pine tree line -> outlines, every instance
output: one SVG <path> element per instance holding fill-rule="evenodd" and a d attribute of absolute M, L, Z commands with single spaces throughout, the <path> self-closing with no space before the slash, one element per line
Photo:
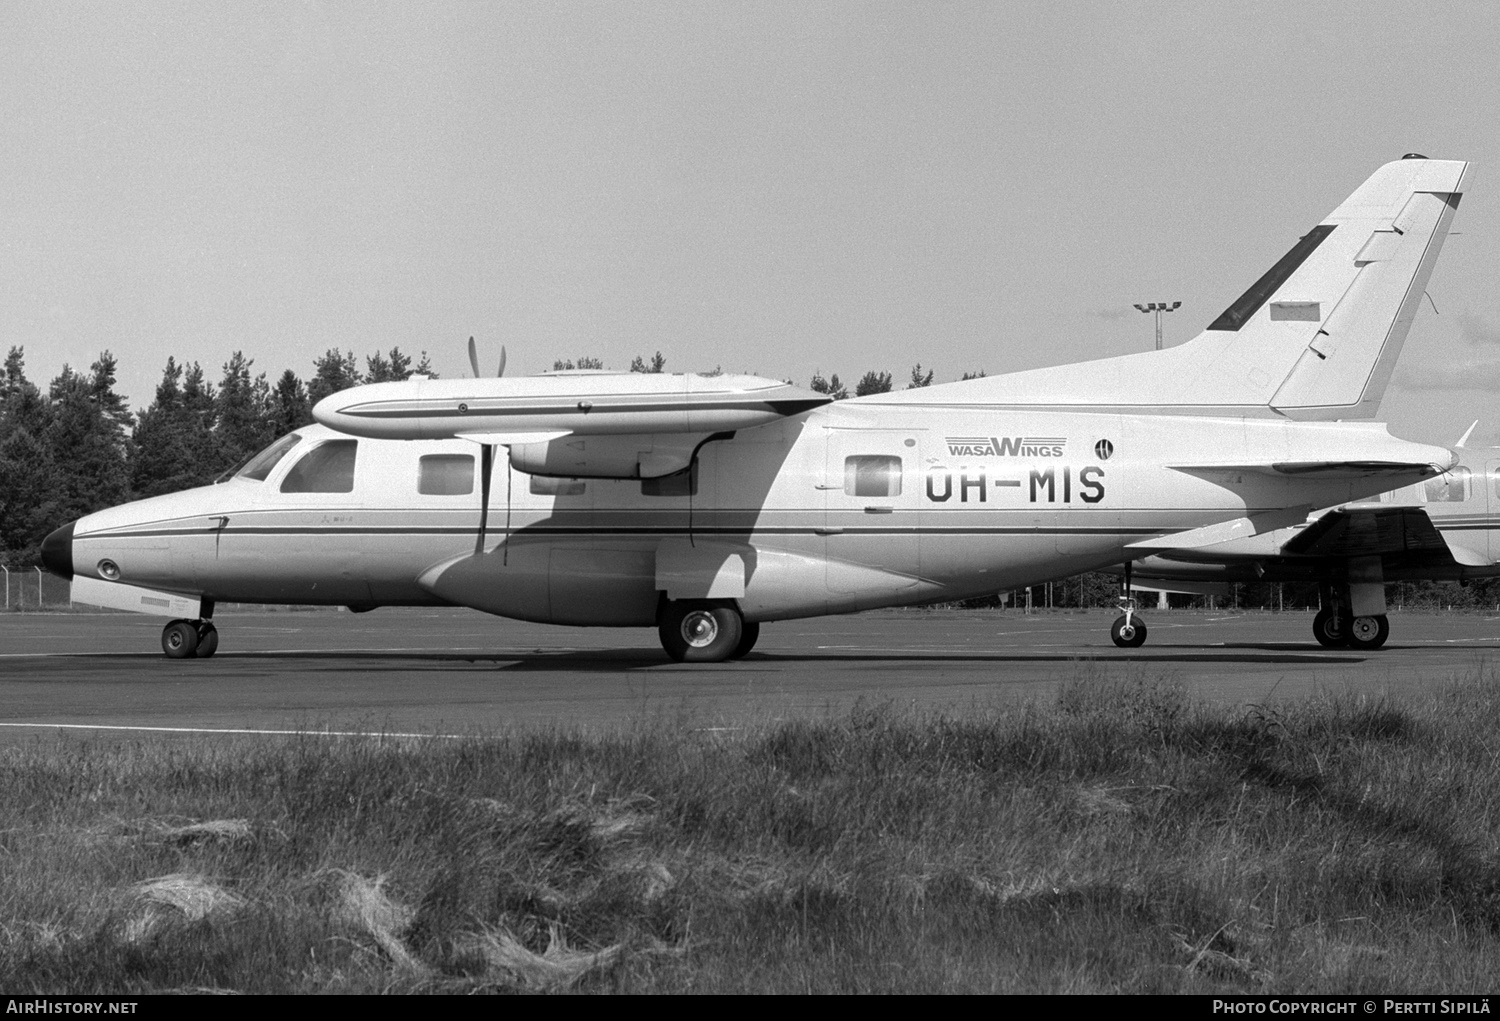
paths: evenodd
<path fill-rule="evenodd" d="M 151 405 L 134 415 L 115 388 L 117 361 L 106 349 L 84 374 L 66 366 L 44 391 L 24 374 L 24 349 L 11 346 L 0 375 L 0 564 L 30 567 L 38 562 L 41 542 L 49 531 L 85 514 L 131 500 L 181 490 L 213 481 L 284 433 L 312 422 L 311 409 L 324 396 L 361 383 L 406 379 L 415 373 L 434 375 L 425 351 L 417 365 L 398 348 L 366 357 L 363 372 L 354 354 L 331 349 L 314 361 L 314 373 L 305 383 L 288 368 L 272 386 L 265 373 L 252 374 L 254 360 L 234 351 L 217 384 L 210 382 L 199 362 L 181 363 L 169 356 Z"/>

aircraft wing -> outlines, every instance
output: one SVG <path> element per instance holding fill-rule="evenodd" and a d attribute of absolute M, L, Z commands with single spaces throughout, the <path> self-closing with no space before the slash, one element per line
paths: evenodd
<path fill-rule="evenodd" d="M 352 387 L 323 399 L 314 409 L 314 417 L 324 425 L 354 436 L 403 440 L 460 438 L 487 446 L 507 446 L 511 469 L 545 476 L 631 479 L 664 477 L 687 469 L 701 444 L 737 431 L 790 418 L 831 402 L 831 397 L 783 382 L 744 375 L 653 374 L 588 372 L 547 374 L 529 377 L 437 380 L 422 378 Z"/>
<path fill-rule="evenodd" d="M 1450 548 L 1436 529 L 1426 511 L 1418 507 L 1366 504 L 1329 511 L 1288 540 L 1282 547 L 1282 553 L 1303 556 L 1347 558 L 1409 552 L 1450 553 Z"/>
<path fill-rule="evenodd" d="M 421 378 L 353 387 L 326 397 L 312 410 L 316 421 L 350 435 L 399 440 L 455 438 L 460 436 L 552 433 L 591 436 L 687 433 L 712 434 L 765 424 L 802 413 L 831 402 L 831 397 L 780 381 L 745 375 L 606 373 L 557 373 L 530 377 L 438 380 Z"/>

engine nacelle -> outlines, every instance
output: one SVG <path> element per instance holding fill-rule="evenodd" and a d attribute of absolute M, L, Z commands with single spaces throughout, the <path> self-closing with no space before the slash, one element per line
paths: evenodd
<path fill-rule="evenodd" d="M 544 442 L 514 444 L 510 448 L 510 464 L 518 471 L 536 475 L 575 478 L 630 479 L 651 479 L 673 474 L 689 467 L 695 450 L 711 434 L 669 434 L 575 435 Z"/>

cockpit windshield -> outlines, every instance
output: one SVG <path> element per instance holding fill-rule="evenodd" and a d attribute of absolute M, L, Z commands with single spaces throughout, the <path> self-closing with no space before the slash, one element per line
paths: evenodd
<path fill-rule="evenodd" d="M 303 438 L 298 434 L 292 433 L 282 437 L 256 455 L 234 477 L 258 481 L 264 481 L 286 453 Z"/>
<path fill-rule="evenodd" d="M 316 446 L 301 458 L 286 474 L 279 490 L 283 493 L 353 493 L 357 450 L 357 440 L 328 440 Z"/>

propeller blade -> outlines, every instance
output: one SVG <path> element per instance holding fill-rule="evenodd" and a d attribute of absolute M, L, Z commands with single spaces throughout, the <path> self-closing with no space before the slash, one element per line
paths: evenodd
<path fill-rule="evenodd" d="M 499 361 L 499 366 L 497 372 L 497 378 L 503 377 L 506 365 L 506 349 L 503 344 Z"/>
<path fill-rule="evenodd" d="M 475 338 L 471 336 L 468 342 L 468 353 L 473 373 L 474 378 L 480 378 L 480 373 Z"/>
<path fill-rule="evenodd" d="M 479 525 L 476 540 L 475 555 L 483 554 L 486 536 L 495 447 L 485 443 L 481 448 L 481 501 Z"/>

